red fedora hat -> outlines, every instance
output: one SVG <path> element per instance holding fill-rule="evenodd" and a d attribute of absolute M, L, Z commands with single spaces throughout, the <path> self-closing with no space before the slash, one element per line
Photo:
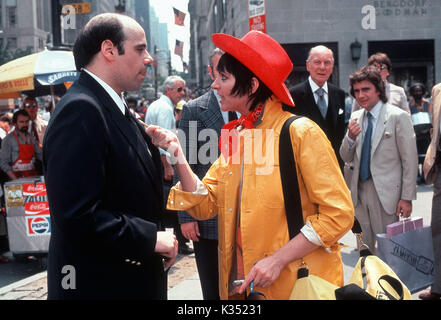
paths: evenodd
<path fill-rule="evenodd" d="M 292 98 L 284 82 L 292 70 L 293 65 L 289 57 L 281 45 L 268 35 L 259 31 L 254 30 L 249 32 L 243 37 L 239 39 L 227 34 L 217 33 L 212 35 L 212 40 L 217 47 L 233 56 L 251 71 L 284 103 L 288 105 L 295 106 Z"/>

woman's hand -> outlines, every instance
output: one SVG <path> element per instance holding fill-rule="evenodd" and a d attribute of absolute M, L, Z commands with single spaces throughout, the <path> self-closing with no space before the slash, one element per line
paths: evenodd
<path fill-rule="evenodd" d="M 166 151 L 170 154 L 170 159 L 173 165 L 180 162 L 178 161 L 182 160 L 183 154 L 178 138 L 175 133 L 171 131 L 158 126 L 153 125 L 149 125 L 145 132 L 150 136 L 154 145 Z"/>
<path fill-rule="evenodd" d="M 241 295 L 253 280 L 254 282 L 254 287 L 260 287 L 265 288 L 269 286 L 279 277 L 280 273 L 283 268 L 283 263 L 273 255 L 271 255 L 259 261 L 254 265 L 245 279 L 239 290 L 239 292 Z"/>

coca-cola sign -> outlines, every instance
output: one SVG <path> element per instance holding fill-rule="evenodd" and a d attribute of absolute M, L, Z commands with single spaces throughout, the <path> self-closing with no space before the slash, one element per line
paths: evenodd
<path fill-rule="evenodd" d="M 25 215 L 29 216 L 42 215 L 48 215 L 49 213 L 49 206 L 48 202 L 28 202 L 30 203 L 25 203 Z"/>
<path fill-rule="evenodd" d="M 26 198 L 26 196 L 31 196 L 35 197 L 40 196 L 47 196 L 45 183 L 38 183 L 36 184 L 23 184 L 23 194 Z"/>

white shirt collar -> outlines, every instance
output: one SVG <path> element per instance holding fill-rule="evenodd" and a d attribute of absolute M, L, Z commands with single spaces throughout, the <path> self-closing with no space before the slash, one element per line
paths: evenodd
<path fill-rule="evenodd" d="M 320 88 L 312 79 L 310 75 L 308 78 L 309 82 L 310 85 L 313 93 L 315 93 L 316 90 Z M 327 80 L 322 87 L 324 90 L 327 95 L 328 93 L 328 91 Z"/>
<path fill-rule="evenodd" d="M 173 111 L 174 109 L 174 105 L 170 98 L 164 94 L 162 94 L 159 99 L 164 100 L 168 105 L 172 107 Z"/>
<path fill-rule="evenodd" d="M 107 83 L 87 69 L 84 68 L 82 69 L 86 72 L 100 84 L 110 96 L 114 101 L 118 107 L 119 110 L 124 114 L 125 114 L 125 107 L 123 98 L 116 93 L 113 88 L 110 87 Z"/>
<path fill-rule="evenodd" d="M 383 103 L 380 99 L 377 104 L 369 111 L 375 120 L 378 119 Z M 367 110 L 365 110 L 365 114 L 367 114 Z"/>

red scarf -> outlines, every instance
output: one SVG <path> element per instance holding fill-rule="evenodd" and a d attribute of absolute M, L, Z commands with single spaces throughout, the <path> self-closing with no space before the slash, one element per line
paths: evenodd
<path fill-rule="evenodd" d="M 227 123 L 222 127 L 222 131 L 221 136 L 219 140 L 219 148 L 226 159 L 227 159 L 227 155 L 231 157 L 233 150 L 233 138 L 231 135 L 231 131 L 234 130 L 240 131 L 244 128 L 246 129 L 250 129 L 254 128 L 255 124 L 260 117 L 263 111 L 264 105 L 260 104 L 251 112 L 246 116 L 242 115 L 239 119 L 231 121 Z M 225 132 L 228 136 L 228 140 L 224 144 L 222 137 Z M 240 141 L 237 138 L 236 141 Z"/>

